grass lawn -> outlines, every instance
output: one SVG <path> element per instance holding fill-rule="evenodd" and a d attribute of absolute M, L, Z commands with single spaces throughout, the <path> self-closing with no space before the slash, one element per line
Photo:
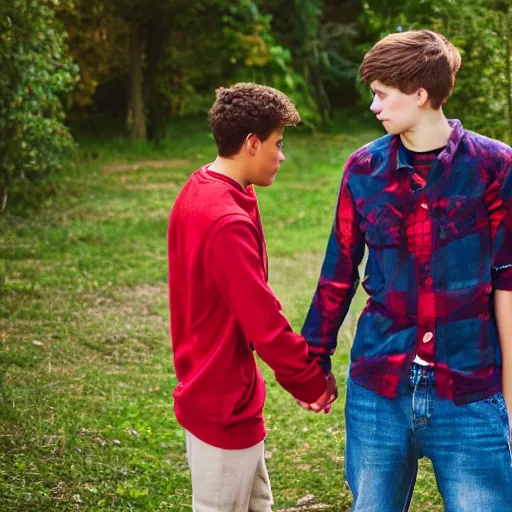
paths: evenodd
<path fill-rule="evenodd" d="M 113 138 L 82 139 L 77 167 L 60 176 L 60 192 L 36 213 L 0 218 L 0 508 L 1 512 L 70 511 L 191 511 L 191 490 L 184 449 L 184 436 L 173 415 L 171 391 L 176 384 L 168 333 L 166 235 L 168 213 L 182 184 L 193 170 L 214 158 L 214 145 L 205 123 L 182 121 L 159 147 Z M 269 251 L 271 284 L 294 328 L 300 329 L 314 289 L 332 219 L 342 167 L 351 151 L 380 134 L 377 130 L 347 121 L 344 133 L 333 135 L 305 135 L 289 130 L 285 135 L 286 161 L 272 187 L 258 191 Z M 342 394 L 330 415 L 315 415 L 299 409 L 292 398 L 276 384 L 269 369 L 261 364 L 269 387 L 265 414 L 269 431 L 266 445 L 267 459 L 277 510 L 349 510 L 350 495 L 343 478 L 344 431 L 343 398 L 350 342 L 364 296 L 359 292 L 342 332 L 333 366 Z M 443 510 L 429 465 L 422 464 L 411 510 Z"/>

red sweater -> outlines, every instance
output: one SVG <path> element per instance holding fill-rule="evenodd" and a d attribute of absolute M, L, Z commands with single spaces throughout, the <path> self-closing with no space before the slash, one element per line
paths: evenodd
<path fill-rule="evenodd" d="M 192 174 L 177 198 L 170 216 L 168 233 L 169 285 L 172 342 L 176 375 L 179 382 L 173 393 L 175 414 L 179 423 L 197 437 L 207 443 L 225 449 L 241 449 L 250 447 L 264 439 L 266 433 L 262 413 L 265 396 L 265 384 L 253 356 L 252 347 L 273 370 L 277 381 L 298 400 L 312 403 L 327 389 L 325 375 L 317 364 L 309 358 L 305 339 L 293 332 L 282 312 L 279 302 L 267 284 L 267 255 L 257 201 L 252 185 L 243 189 L 236 181 L 208 170 L 207 165 Z"/>

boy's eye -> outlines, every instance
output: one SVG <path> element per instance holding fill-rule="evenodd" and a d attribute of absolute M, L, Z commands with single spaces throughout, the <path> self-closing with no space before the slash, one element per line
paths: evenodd
<path fill-rule="evenodd" d="M 278 140 L 276 144 L 278 149 L 280 150 L 278 151 L 282 151 L 284 145 L 284 141 L 282 140 Z"/>

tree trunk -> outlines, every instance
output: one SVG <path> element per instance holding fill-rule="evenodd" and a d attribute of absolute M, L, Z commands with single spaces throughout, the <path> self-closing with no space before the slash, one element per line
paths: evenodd
<path fill-rule="evenodd" d="M 142 61 L 143 46 L 142 39 L 142 27 L 140 23 L 132 21 L 130 29 L 130 80 L 131 84 L 129 110 L 127 123 L 130 136 L 135 139 L 146 139 L 147 135 L 145 113 L 143 97 L 143 84 Z"/>
<path fill-rule="evenodd" d="M 8 195 L 8 186 L 6 182 L 5 186 L 0 187 L 0 211 L 5 211 L 7 205 Z"/>
<path fill-rule="evenodd" d="M 145 80 L 145 103 L 147 106 L 147 121 L 148 135 L 149 139 L 157 141 L 161 140 L 164 136 L 169 113 L 162 104 L 162 99 L 157 90 L 157 81 L 159 66 L 163 51 L 169 35 L 170 27 L 165 17 L 161 15 L 156 15 L 149 19 L 147 23 L 146 54 L 146 62 L 147 66 Z"/>

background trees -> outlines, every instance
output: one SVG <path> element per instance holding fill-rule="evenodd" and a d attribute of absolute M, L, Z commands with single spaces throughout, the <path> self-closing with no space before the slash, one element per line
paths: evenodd
<path fill-rule="evenodd" d="M 464 60 L 455 91 L 446 109 L 448 115 L 461 118 L 467 127 L 512 142 L 512 107 L 511 48 L 512 0 L 429 0 L 247 0 L 0 0 L 0 112 L 0 204 L 4 209 L 13 185 L 21 187 L 59 168 L 74 144 L 64 123 L 87 130 L 102 128 L 106 125 L 135 139 L 160 140 L 166 136 L 168 126 L 184 115 L 204 114 L 213 100 L 215 87 L 241 80 L 255 81 L 279 87 L 294 99 L 309 129 L 333 129 L 347 107 L 359 106 L 366 110 L 369 102 L 368 90 L 357 81 L 357 70 L 364 52 L 379 38 L 391 32 L 413 28 L 432 28 L 445 34 L 460 50 Z"/>

